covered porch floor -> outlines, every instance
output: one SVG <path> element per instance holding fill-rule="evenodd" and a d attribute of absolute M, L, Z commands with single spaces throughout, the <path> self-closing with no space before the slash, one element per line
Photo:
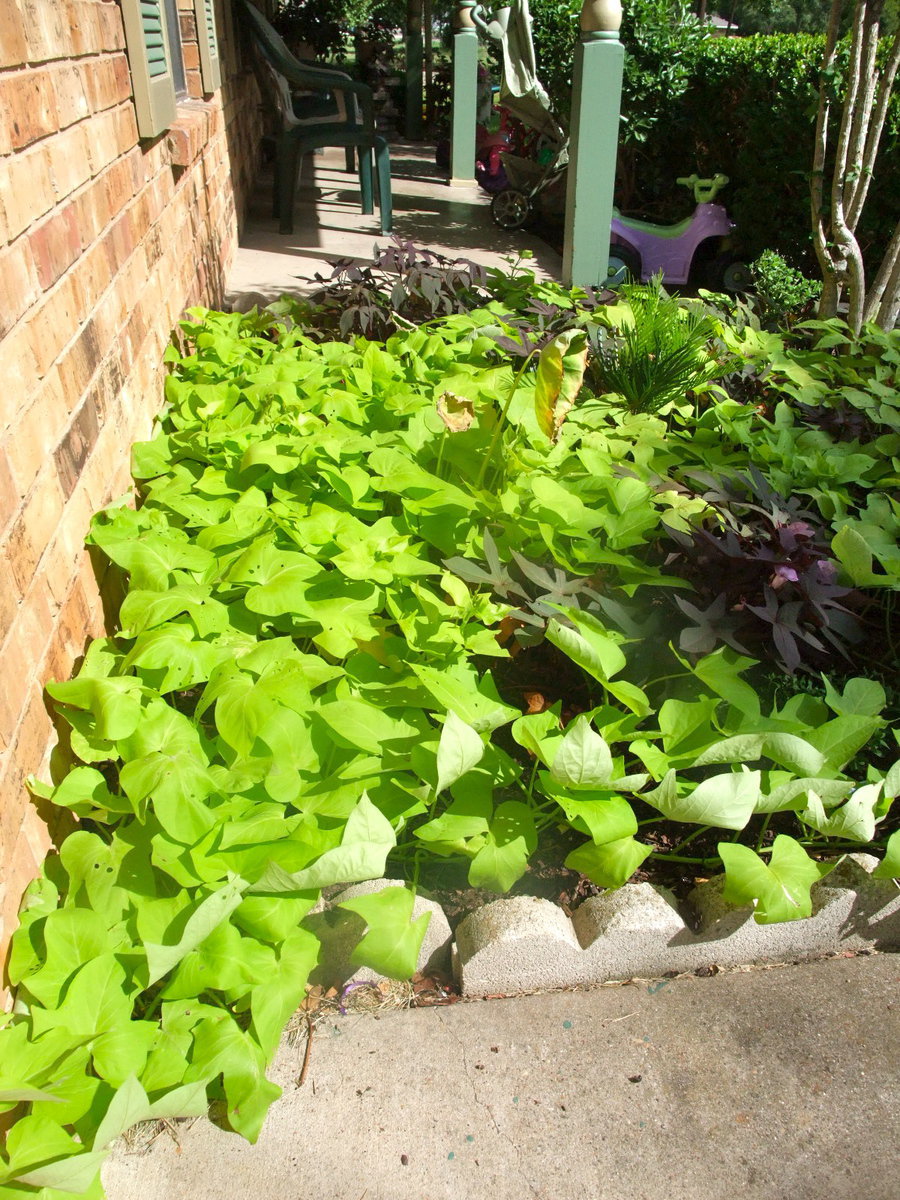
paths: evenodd
<path fill-rule="evenodd" d="M 273 170 L 271 164 L 260 173 L 236 258 L 226 281 L 226 303 L 242 309 L 270 301 L 287 292 L 307 292 L 315 288 L 315 274 L 330 275 L 332 261 L 347 257 L 363 262 L 371 259 L 374 245 L 389 242 L 389 235 L 381 235 L 377 216 L 361 215 L 358 177 L 345 172 L 343 149 L 332 147 L 305 159 L 297 191 L 293 235 L 279 234 L 278 221 L 272 214 Z M 478 187 L 450 187 L 435 163 L 431 145 L 399 141 L 391 145 L 394 234 L 451 258 L 464 257 L 486 266 L 502 266 L 525 250 L 533 251 L 533 267 L 539 276 L 561 279 L 561 256 L 530 230 L 502 231 L 490 218 L 490 197 Z"/>

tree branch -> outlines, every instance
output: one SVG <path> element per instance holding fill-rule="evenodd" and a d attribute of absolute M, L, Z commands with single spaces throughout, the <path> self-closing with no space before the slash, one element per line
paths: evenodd
<path fill-rule="evenodd" d="M 844 226 L 844 190 L 846 185 L 852 133 L 861 84 L 862 26 L 866 18 L 868 0 L 856 0 L 854 11 L 854 34 L 852 39 L 846 95 L 843 104 L 837 142 L 837 146 L 831 191 L 832 220 L 836 227 Z"/>
<path fill-rule="evenodd" d="M 860 185 L 851 202 L 849 222 L 855 228 L 866 200 L 888 111 L 891 95 L 900 64 L 900 31 L 897 32 L 889 52 L 887 61 L 878 81 L 874 110 L 863 155 L 863 167 L 860 179 Z"/>
<path fill-rule="evenodd" d="M 876 68 L 879 34 L 878 4 L 870 5 L 867 0 L 863 0 L 863 24 L 860 42 L 860 95 L 852 115 L 848 168 L 845 179 L 844 195 L 847 226 L 855 233 L 858 214 L 863 205 L 856 206 L 855 201 L 862 188 L 866 167 L 872 167 L 865 160 L 865 149 L 867 144 L 878 77 Z M 855 211 L 857 220 L 852 217 Z"/>

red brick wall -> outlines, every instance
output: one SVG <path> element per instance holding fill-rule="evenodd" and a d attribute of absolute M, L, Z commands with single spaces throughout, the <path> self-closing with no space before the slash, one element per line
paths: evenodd
<path fill-rule="evenodd" d="M 101 591 L 82 544 L 92 513 L 129 489 L 129 446 L 148 435 L 162 396 L 164 346 L 184 308 L 196 303 L 218 304 L 237 239 L 238 215 L 257 165 L 258 99 L 251 72 L 242 69 L 226 4 L 216 0 L 224 87 L 203 99 L 191 0 L 180 0 L 189 100 L 180 105 L 176 127 L 153 141 L 138 141 L 120 8 L 116 0 L 0 0 L 0 571 L 0 962 L 13 929 L 21 895 L 53 840 L 53 818 L 30 802 L 23 780 L 34 772 L 46 778 L 54 734 L 42 691 L 48 679 L 67 677 L 89 638 L 104 631 Z"/>

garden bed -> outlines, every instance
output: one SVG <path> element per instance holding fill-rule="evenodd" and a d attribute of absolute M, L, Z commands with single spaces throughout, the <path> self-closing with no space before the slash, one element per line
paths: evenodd
<path fill-rule="evenodd" d="M 255 1139 L 276 1090 L 264 1071 L 320 953 L 312 911 L 324 889 L 395 874 L 407 884 L 342 900 L 362 930 L 351 964 L 400 979 L 413 973 L 429 919 L 414 915 L 417 889 L 448 879 L 458 908 L 535 884 L 581 922 L 634 878 L 686 889 L 724 870 L 723 901 L 760 927 L 809 917 L 835 863 L 848 850 L 876 854 L 875 880 L 900 873 L 900 838 L 891 808 L 900 780 L 889 720 L 897 700 L 892 601 L 900 574 L 900 515 L 889 494 L 898 481 L 900 336 L 870 329 L 855 343 L 837 323 L 810 326 L 788 339 L 761 329 L 748 309 L 672 302 L 655 287 L 627 291 L 621 301 L 540 283 L 521 265 L 511 275 L 444 266 L 401 245 L 370 270 L 346 271 L 323 296 L 244 315 L 194 311 L 171 361 L 166 408 L 154 438 L 133 448 L 139 505 L 119 504 L 96 516 L 89 540 L 122 574 L 126 592 L 115 631 L 92 644 L 76 677 L 47 688 L 68 728 L 69 772 L 33 789 L 81 821 L 29 892 L 9 965 L 21 1012 L 0 1035 L 0 1060 L 12 1077 L 0 1106 L 22 1115 L 10 1177 L 57 1188 L 71 1177 L 73 1158 L 89 1183 L 110 1139 L 135 1120 L 201 1110 L 220 1097 L 233 1129 Z M 51 1130 L 59 1153 L 31 1169 Z"/>

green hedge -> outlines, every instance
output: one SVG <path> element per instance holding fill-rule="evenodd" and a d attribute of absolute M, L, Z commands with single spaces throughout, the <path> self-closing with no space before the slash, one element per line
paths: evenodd
<path fill-rule="evenodd" d="M 732 181 L 722 197 L 738 226 L 738 246 L 748 261 L 773 248 L 799 268 L 816 273 L 810 230 L 808 177 L 812 159 L 818 76 L 824 38 L 807 34 L 782 34 L 741 38 L 686 38 L 678 59 L 679 74 L 689 76 L 669 104 L 653 106 L 653 120 L 645 121 L 646 97 L 626 76 L 617 201 L 624 210 L 656 220 L 676 220 L 687 213 L 690 201 L 674 181 L 680 174 L 725 172 Z M 896 95 L 859 235 L 871 269 L 880 258 L 898 216 L 896 194 L 888 164 L 900 159 L 900 95 Z M 533 5 L 539 73 L 557 104 L 563 106 L 569 74 L 564 50 L 577 37 L 577 18 L 573 18 L 574 2 L 538 0 Z M 634 33 L 623 27 L 627 47 Z M 640 55 L 647 57 L 646 46 L 638 46 Z"/>
<path fill-rule="evenodd" d="M 812 158 L 818 69 L 824 39 L 804 34 L 710 39 L 695 54 L 691 81 L 669 119 L 659 122 L 644 145 L 636 149 L 639 185 L 646 177 L 650 203 L 671 197 L 674 177 L 697 171 L 703 176 L 723 170 L 732 180 L 723 198 L 738 226 L 741 250 L 750 259 L 770 247 L 798 263 L 807 265 L 811 247 L 808 178 Z M 629 160 L 628 146 L 622 158 Z"/>
<path fill-rule="evenodd" d="M 813 151 L 818 71 L 823 45 L 821 36 L 784 34 L 706 41 L 694 60 L 693 77 L 670 120 L 658 123 L 644 148 L 649 174 L 665 186 L 677 175 L 697 170 L 704 175 L 721 169 L 732 178 L 725 200 L 737 223 L 742 251 L 751 259 L 767 248 L 774 248 L 801 267 L 814 268 L 810 230 L 808 179 Z M 898 216 L 896 191 L 888 164 L 896 161 L 900 149 L 900 97 L 894 96 L 890 126 L 886 131 L 860 234 L 871 266 L 879 258 Z"/>
<path fill-rule="evenodd" d="M 569 115 L 575 49 L 579 34 L 579 17 L 581 6 L 579 0 L 531 0 L 530 7 L 533 24 L 533 37 L 539 77 L 547 91 L 555 110 L 567 119 Z"/>

